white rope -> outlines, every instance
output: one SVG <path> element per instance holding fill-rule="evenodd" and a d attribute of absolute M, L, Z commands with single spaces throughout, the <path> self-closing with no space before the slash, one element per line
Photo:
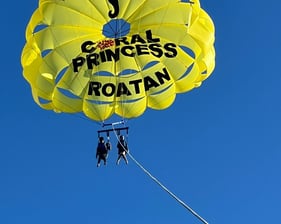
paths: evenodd
<path fill-rule="evenodd" d="M 198 214 L 189 206 L 186 204 L 180 199 L 172 192 L 166 187 L 155 177 L 146 169 L 135 159 L 129 151 L 130 151 L 129 149 L 127 150 L 121 143 L 121 145 L 126 152 L 129 156 L 147 175 L 157 184 L 171 196 L 185 208 L 201 221 L 202 223 L 207 224 L 209 223 Z M 115 135 L 119 143 L 120 143 L 119 137 L 118 137 L 117 133 L 114 128 L 114 125 L 112 125 Z"/>

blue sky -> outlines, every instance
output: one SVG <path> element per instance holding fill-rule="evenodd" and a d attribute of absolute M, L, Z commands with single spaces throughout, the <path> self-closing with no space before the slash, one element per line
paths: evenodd
<path fill-rule="evenodd" d="M 281 77 L 279 66 L 281 45 L 280 2 L 248 1 L 213 1 L 202 0 L 201 5 L 212 17 L 216 26 L 216 68 L 212 75 L 200 88 L 186 94 L 179 95 L 172 107 L 163 111 L 148 110 L 142 117 L 127 122 L 130 128 L 129 143 L 132 155 L 166 186 L 210 223 L 222 224 L 253 223 L 259 224 L 279 222 L 281 196 L 280 161 L 281 157 L 280 122 L 281 105 L 279 101 Z M 2 79 L 0 92 L 2 97 L 1 117 L 0 184 L 0 223 L 11 224 L 26 223 L 30 224 L 61 223 L 76 224 L 105 223 L 109 224 L 118 223 L 185 223 L 196 224 L 200 222 L 158 186 L 130 160 L 128 165 L 122 164 L 115 166 L 116 150 L 110 152 L 108 166 L 97 169 L 95 155 L 98 125 L 81 117 L 67 114 L 57 114 L 39 108 L 33 101 L 29 86 L 23 77 L 20 62 L 21 51 L 25 41 L 24 34 L 27 22 L 38 3 L 34 0 L 17 2 L 9 1 L 2 2 L 2 30 L 1 59 Z"/>

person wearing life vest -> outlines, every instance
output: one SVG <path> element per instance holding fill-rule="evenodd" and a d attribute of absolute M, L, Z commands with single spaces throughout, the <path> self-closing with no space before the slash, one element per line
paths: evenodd
<path fill-rule="evenodd" d="M 98 167 L 100 166 L 101 160 L 105 163 L 103 164 L 106 165 L 108 154 L 109 149 L 110 151 L 110 147 L 106 143 L 105 145 L 104 139 L 103 137 L 99 137 L 99 140 L 96 152 L 96 158 L 98 159 L 97 166 Z"/>
<path fill-rule="evenodd" d="M 127 144 L 123 135 L 120 135 L 119 140 L 117 145 L 118 153 L 118 157 L 116 163 L 118 165 L 121 159 L 122 157 L 127 165 L 128 163 L 128 161 L 126 157 L 126 154 L 129 152 Z"/>

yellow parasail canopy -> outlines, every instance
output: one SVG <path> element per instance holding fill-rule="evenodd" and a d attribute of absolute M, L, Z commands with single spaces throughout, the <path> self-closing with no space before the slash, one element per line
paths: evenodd
<path fill-rule="evenodd" d="M 39 0 L 39 6 L 33 14 L 26 29 L 26 43 L 23 49 L 21 60 L 24 77 L 30 84 L 35 102 L 43 108 L 60 112 L 73 113 L 82 112 L 91 119 L 98 121 L 103 121 L 116 114 L 124 118 L 133 118 L 142 115 L 147 107 L 161 110 L 169 107 L 173 102 L 177 93 L 183 93 L 200 86 L 202 81 L 206 79 L 212 72 L 215 66 L 214 33 L 214 25 L 210 17 L 200 6 L 199 0 L 97 0 Z"/>

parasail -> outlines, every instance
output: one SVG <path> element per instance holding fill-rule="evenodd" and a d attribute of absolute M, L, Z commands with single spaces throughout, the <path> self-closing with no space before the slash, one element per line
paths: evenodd
<path fill-rule="evenodd" d="M 143 0 L 40 0 L 39 5 L 33 14 L 26 28 L 26 43 L 22 51 L 21 61 L 23 69 L 23 75 L 30 85 L 35 102 L 42 108 L 58 112 L 75 113 L 83 112 L 87 117 L 96 121 L 104 121 L 115 114 L 124 118 L 134 118 L 143 114 L 147 108 L 159 110 L 165 109 L 172 105 L 177 93 L 184 93 L 200 86 L 203 81 L 210 76 L 215 66 L 214 33 L 214 25 L 208 14 L 201 8 L 199 0 L 155 0 L 151 1 Z"/>

